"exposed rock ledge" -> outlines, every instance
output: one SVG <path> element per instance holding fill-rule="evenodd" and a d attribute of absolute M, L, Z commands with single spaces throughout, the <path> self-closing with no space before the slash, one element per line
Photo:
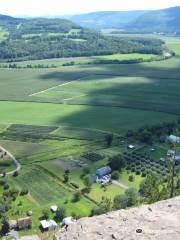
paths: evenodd
<path fill-rule="evenodd" d="M 79 220 L 75 223 L 68 227 L 67 232 L 64 228 L 59 231 L 56 236 L 58 240 L 132 240 L 136 239 L 141 240 L 176 240 L 180 239 L 180 197 L 176 197 L 165 201 L 158 202 L 154 204 L 150 205 L 144 205 L 138 208 L 134 208 L 129 210 L 122 210 L 111 212 L 107 214 L 90 218 L 83 218 Z"/>

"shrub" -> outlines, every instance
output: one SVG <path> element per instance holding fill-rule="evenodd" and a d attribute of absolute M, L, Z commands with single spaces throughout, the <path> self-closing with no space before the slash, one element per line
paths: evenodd
<path fill-rule="evenodd" d="M 114 202 L 114 207 L 117 209 L 125 209 L 128 205 L 128 197 L 125 195 L 117 195 L 116 197 L 115 195 Z"/>
<path fill-rule="evenodd" d="M 131 175 L 128 177 L 128 181 L 133 182 L 134 181 L 134 177 L 135 176 Z"/>
<path fill-rule="evenodd" d="M 140 170 L 136 170 L 136 174 L 139 175 L 141 174 L 141 171 Z"/>
<path fill-rule="evenodd" d="M 75 192 L 73 195 L 72 202 L 76 202 L 80 201 L 81 197 L 82 197 L 80 192 L 78 191 L 79 192 Z"/>
<path fill-rule="evenodd" d="M 119 172 L 117 171 L 113 171 L 111 175 L 112 179 L 116 180 L 119 179 Z"/>
<path fill-rule="evenodd" d="M 21 196 L 26 195 L 28 194 L 29 190 L 26 188 L 25 188 L 21 190 L 20 193 Z"/>

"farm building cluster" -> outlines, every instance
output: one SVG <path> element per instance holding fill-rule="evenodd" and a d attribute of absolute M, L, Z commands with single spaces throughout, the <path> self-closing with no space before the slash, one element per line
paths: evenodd
<path fill-rule="evenodd" d="M 107 166 L 103 167 L 99 169 L 96 172 L 96 176 L 95 174 L 94 178 L 97 184 L 98 183 L 102 185 L 106 185 L 111 183 L 112 182 L 111 180 L 111 176 L 110 174 L 112 171 L 111 167 Z"/>

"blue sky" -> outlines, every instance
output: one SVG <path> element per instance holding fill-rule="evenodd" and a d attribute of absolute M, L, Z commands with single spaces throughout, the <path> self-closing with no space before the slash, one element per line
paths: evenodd
<path fill-rule="evenodd" d="M 17 15 L 42 16 L 43 15 L 54 15 L 69 14 L 98 11 L 115 10 L 126 10 L 149 9 L 159 9 L 174 6 L 180 5 L 180 0 L 0 0 L 0 14 L 7 14 L 16 16 Z"/>

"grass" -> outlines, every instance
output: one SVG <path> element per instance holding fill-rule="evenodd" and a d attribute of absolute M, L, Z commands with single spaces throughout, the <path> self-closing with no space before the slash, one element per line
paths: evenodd
<path fill-rule="evenodd" d="M 140 175 L 135 175 L 137 174 L 130 172 L 125 171 L 127 170 L 123 170 L 122 173 L 120 173 L 119 181 L 124 184 L 131 188 L 134 188 L 138 190 L 139 188 L 139 186 L 140 184 L 143 179 Z M 131 183 L 128 179 L 131 174 L 134 178 L 134 181 L 132 182 Z"/>
<path fill-rule="evenodd" d="M 145 60 L 148 60 L 157 56 L 153 54 L 142 54 L 136 53 L 132 53 L 130 54 L 117 54 L 102 56 L 95 57 L 95 59 L 106 60 L 126 60 L 137 59 L 141 58 Z"/>
<path fill-rule="evenodd" d="M 60 105 L 56 104 L 40 103 L 10 102 L 1 102 L 0 108 L 1 116 L 1 123 L 10 124 L 13 118 L 13 122 L 17 124 L 44 125 L 65 125 L 75 127 L 87 128 L 94 129 L 98 129 L 120 133 L 120 134 L 126 132 L 130 128 L 135 129 L 143 125 L 149 124 L 153 124 L 165 121 L 171 121 L 176 119 L 177 117 L 173 115 L 169 114 L 149 111 L 137 110 L 121 108 L 115 108 L 89 106 L 73 105 Z M 108 121 L 103 121 L 103 119 L 108 119 Z"/>
<path fill-rule="evenodd" d="M 47 148 L 47 146 L 42 144 L 37 143 L 25 142 L 20 141 L 4 140 L 0 140 L 0 145 L 7 149 L 9 151 L 18 158 L 24 156 L 28 155 L 36 154 L 40 152 L 45 151 Z"/>
<path fill-rule="evenodd" d="M 92 185 L 92 189 L 89 195 L 90 197 L 94 199 L 98 202 L 101 202 L 102 198 L 102 197 L 109 198 L 113 201 L 113 200 L 116 195 L 120 195 L 124 193 L 124 190 L 117 186 L 112 184 L 106 187 L 105 189 L 101 187 L 102 186 L 96 183 Z"/>
<path fill-rule="evenodd" d="M 159 147 L 154 146 L 155 151 L 151 151 L 150 149 L 154 147 L 148 147 L 146 146 L 142 148 L 136 151 L 139 152 L 153 160 L 158 160 L 163 157 L 163 158 L 166 157 L 167 150 L 158 146 Z"/>

